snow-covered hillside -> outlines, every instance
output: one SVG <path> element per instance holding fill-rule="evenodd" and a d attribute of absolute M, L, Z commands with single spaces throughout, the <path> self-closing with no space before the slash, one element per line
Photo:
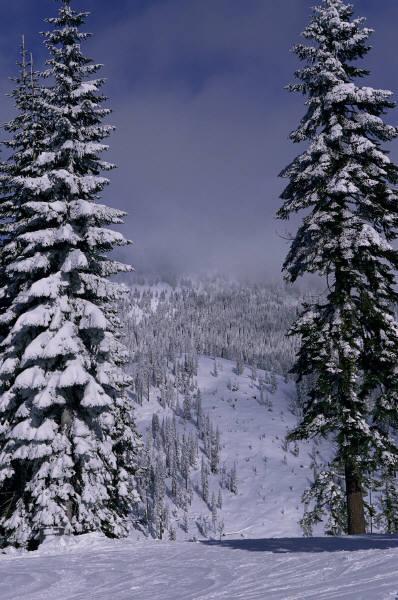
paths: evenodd
<path fill-rule="evenodd" d="M 0 600 L 255 600 L 350 600 L 396 600 L 398 593 L 398 537 L 372 536 L 360 538 L 303 537 L 299 522 L 303 515 L 302 494 L 313 480 L 321 465 L 328 462 L 330 449 L 327 443 L 286 444 L 285 433 L 296 424 L 298 408 L 295 385 L 289 378 L 242 363 L 239 354 L 231 360 L 200 355 L 195 350 L 195 335 L 186 343 L 186 313 L 179 320 L 180 346 L 172 347 L 170 320 L 162 327 L 162 313 L 155 315 L 156 328 L 150 314 L 164 308 L 148 296 L 148 304 L 143 306 L 141 296 L 128 316 L 127 324 L 146 319 L 146 331 L 152 331 L 150 338 L 140 339 L 138 329 L 131 329 L 140 352 L 132 357 L 132 374 L 137 364 L 146 369 L 142 387 L 132 389 L 137 425 L 146 443 L 149 479 L 161 477 L 153 487 L 162 489 L 161 504 L 167 511 L 167 521 L 162 532 L 162 540 L 153 539 L 153 514 L 148 533 L 133 530 L 128 540 L 112 541 L 97 534 L 48 540 L 35 553 L 24 553 L 10 549 L 0 557 Z M 210 329 L 202 344 L 219 343 L 225 331 L 221 327 L 213 336 Z M 255 311 L 248 317 L 245 327 L 255 335 Z M 206 471 L 207 501 L 203 496 L 203 467 Z M 173 493 L 173 459 L 177 464 L 175 476 L 177 486 Z M 148 501 L 154 512 L 157 489 Z M 237 349 L 244 338 L 236 327 Z M 211 455 L 215 439 L 218 446 L 216 456 Z M 324 532 L 322 522 L 316 530 L 317 535 Z M 277 325 L 272 339 L 279 340 Z M 185 452 L 190 455 L 184 467 Z M 170 452 L 170 441 L 176 455 Z"/>
<path fill-rule="evenodd" d="M 328 447 L 310 443 L 286 446 L 285 433 L 296 423 L 295 385 L 281 377 L 275 377 L 263 371 L 246 368 L 238 374 L 236 362 L 200 356 L 193 382 L 200 391 L 202 413 L 220 433 L 219 471 L 209 475 L 209 496 L 222 488 L 222 508 L 217 509 L 217 524 L 224 522 L 223 531 L 213 526 L 211 506 L 202 499 L 201 486 L 200 459 L 206 455 L 200 438 L 196 468 L 190 469 L 189 482 L 192 487 L 192 501 L 187 510 L 181 509 L 166 492 L 166 500 L 170 507 L 169 519 L 178 541 L 170 541 L 166 530 L 163 541 L 145 538 L 135 530 L 127 540 L 109 540 L 97 534 L 48 540 L 36 552 L 24 553 L 10 549 L 0 557 L 0 600 L 245 600 L 395 600 L 398 596 L 398 537 L 372 536 L 360 538 L 303 538 L 298 522 L 302 515 L 301 495 L 313 478 L 314 466 L 327 460 Z M 159 423 L 174 416 L 178 438 L 199 433 L 195 417 L 185 418 L 181 405 L 165 402 L 160 389 L 152 386 L 148 400 L 136 405 L 137 423 L 144 437 L 152 440 L 152 415 L 158 414 Z M 224 464 L 226 472 L 236 463 L 236 493 L 221 485 Z M 206 540 L 197 524 L 207 521 L 209 528 Z M 188 515 L 189 525 L 186 532 L 183 517 L 185 511 Z M 156 451 L 161 456 L 162 448 L 160 444 Z M 166 478 L 166 491 L 171 482 Z"/>
<path fill-rule="evenodd" d="M 237 482 L 235 494 L 222 486 L 222 508 L 217 510 L 217 524 L 224 523 L 223 538 L 233 536 L 253 538 L 275 536 L 296 536 L 302 533 L 298 524 L 303 511 L 300 501 L 301 495 L 313 477 L 314 458 L 319 450 L 310 443 L 304 443 L 287 446 L 285 440 L 286 433 L 296 422 L 294 385 L 280 377 L 260 391 L 259 381 L 267 380 L 267 374 L 258 370 L 254 379 L 250 369 L 245 369 L 241 375 L 236 374 L 235 362 L 217 359 L 217 375 L 214 374 L 214 361 L 206 357 L 199 357 L 197 383 L 201 394 L 203 414 L 209 415 L 211 424 L 219 429 L 221 436 L 220 469 L 218 473 L 209 474 L 209 498 L 218 496 L 223 470 L 227 472 L 236 465 Z M 219 537 L 221 533 L 218 526 L 211 527 L 211 506 L 202 499 L 200 481 L 200 457 L 203 453 L 200 444 L 197 464 L 191 475 L 193 499 L 188 511 L 189 521 L 189 532 L 183 531 L 183 512 L 168 498 L 171 522 L 175 524 L 177 538 L 203 537 L 203 532 L 196 526 L 207 519 L 209 525 L 206 537 Z M 157 390 L 152 390 L 150 401 L 136 407 L 137 420 L 144 437 L 152 437 L 151 427 L 152 415 L 156 412 L 160 423 L 167 416 L 171 418 L 175 411 L 161 402 Z M 177 433 L 181 436 L 195 429 L 194 420 L 187 420 L 181 415 L 176 418 Z"/>

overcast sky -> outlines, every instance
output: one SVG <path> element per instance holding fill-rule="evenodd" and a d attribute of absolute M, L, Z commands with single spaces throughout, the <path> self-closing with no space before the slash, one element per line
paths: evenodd
<path fill-rule="evenodd" d="M 103 63 L 116 132 L 110 140 L 110 158 L 120 166 L 112 175 L 112 183 L 104 198 L 108 204 L 128 210 L 125 232 L 136 242 L 126 255 L 140 273 L 149 269 L 185 272 L 209 270 L 261 277 L 277 277 L 288 246 L 283 237 L 286 231 L 294 232 L 296 223 L 282 223 L 273 219 L 284 183 L 277 178 L 280 171 L 299 150 L 288 141 L 288 135 L 304 112 L 303 97 L 287 93 L 284 86 L 291 81 L 298 61 L 289 51 L 308 21 L 315 0 L 74 0 L 74 6 L 92 11 L 86 28 L 95 34 L 86 51 L 97 61 Z M 7 78 L 13 74 L 20 36 L 23 32 L 39 63 L 45 58 L 38 32 L 46 28 L 43 18 L 55 14 L 58 2 L 52 0 L 6 0 L 0 5 L 0 83 L 3 94 L 10 90 Z M 356 0 L 356 14 L 368 17 L 368 25 L 376 29 L 372 42 L 374 48 L 366 61 L 372 71 L 369 81 L 373 85 L 398 91 L 398 0 Z M 1 119 L 7 120 L 13 115 L 9 100 L 5 97 L 0 110 Z M 390 123 L 398 122 L 398 115 L 396 110 L 389 115 Z M 398 147 L 393 147 L 393 155 L 398 161 Z"/>

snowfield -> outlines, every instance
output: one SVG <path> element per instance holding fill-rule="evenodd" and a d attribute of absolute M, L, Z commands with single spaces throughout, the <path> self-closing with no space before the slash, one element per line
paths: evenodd
<path fill-rule="evenodd" d="M 113 541 L 96 534 L 47 541 L 35 552 L 26 554 L 11 550 L 0 556 L 0 600 L 307 600 L 311 599 L 398 600 L 398 537 L 374 536 L 356 538 L 302 537 L 298 521 L 304 511 L 299 498 L 313 477 L 313 464 L 327 459 L 328 447 L 302 443 L 295 449 L 284 445 L 285 432 L 295 424 L 297 418 L 292 412 L 294 393 L 292 385 L 277 377 L 276 389 L 269 385 L 263 398 L 259 394 L 258 384 L 247 369 L 237 376 L 232 361 L 218 359 L 218 376 L 213 375 L 214 363 L 210 358 L 200 357 L 197 381 L 202 395 L 204 410 L 221 430 L 221 461 L 230 465 L 236 462 L 238 486 L 237 495 L 223 489 L 223 506 L 219 516 L 226 525 L 221 543 L 215 531 L 208 534 L 211 539 L 190 542 L 183 538 L 200 537 L 196 522 L 198 515 L 210 514 L 196 487 L 189 515 L 190 526 L 188 535 L 180 528 L 181 515 L 175 506 L 171 516 L 176 528 L 177 541 L 154 541 L 134 532 L 128 540 Z M 155 389 L 149 401 L 136 408 L 138 424 L 144 436 L 150 428 L 152 413 L 157 412 L 160 418 L 170 413 L 170 408 L 160 405 Z M 180 433 L 194 425 L 179 417 L 177 423 Z M 219 489 L 219 475 L 211 475 L 209 483 L 211 489 Z M 192 473 L 193 484 L 198 478 L 198 471 Z M 260 370 L 257 376 L 266 376 Z"/>
<path fill-rule="evenodd" d="M 165 542 L 128 540 L 124 541 L 106 540 L 97 535 L 89 535 L 69 540 L 59 540 L 45 544 L 37 552 L 23 555 L 5 555 L 0 560 L 0 600 L 293 600 L 330 600 L 396 600 L 398 596 L 398 538 L 385 536 L 355 538 L 298 538 L 251 540 L 229 540 L 225 542 Z"/>

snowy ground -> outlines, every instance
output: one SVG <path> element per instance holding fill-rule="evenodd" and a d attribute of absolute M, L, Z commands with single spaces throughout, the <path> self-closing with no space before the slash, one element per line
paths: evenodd
<path fill-rule="evenodd" d="M 137 539 L 138 533 L 123 541 L 110 541 L 95 535 L 46 542 L 37 552 L 25 554 L 15 552 L 0 556 L 0 600 L 326 600 L 398 600 L 398 537 L 378 536 L 359 538 L 301 538 L 298 523 L 303 511 L 299 499 L 312 478 L 314 457 L 321 463 L 327 456 L 328 448 L 304 443 L 295 449 L 284 445 L 285 432 L 295 424 L 296 418 L 291 412 L 294 390 L 279 377 L 277 390 L 268 393 L 266 405 L 260 401 L 258 386 L 247 369 L 241 376 L 234 375 L 234 363 L 218 360 L 218 377 L 213 376 L 213 360 L 202 357 L 199 364 L 198 382 L 202 393 L 203 407 L 222 432 L 222 460 L 230 464 L 237 462 L 238 478 L 238 494 L 224 493 L 222 517 L 225 522 L 225 536 L 221 542 L 184 542 L 176 513 L 178 542 Z M 161 407 L 154 392 L 152 399 L 137 410 L 138 425 L 145 433 L 155 410 L 161 418 L 169 410 Z M 209 510 L 196 492 L 192 507 L 190 537 L 199 535 L 195 523 L 196 516 Z M 180 418 L 178 425 L 182 431 L 191 425 Z M 217 474 L 209 481 L 212 488 L 218 487 Z M 230 381 L 239 385 L 232 391 Z"/>
<path fill-rule="evenodd" d="M 63 547 L 57 542 L 43 547 L 37 552 L 22 556 L 4 556 L 0 558 L 0 600 L 276 600 L 330 600 L 396 600 L 398 596 L 398 538 L 382 537 L 350 539 L 315 538 L 309 539 L 297 539 L 230 540 L 221 543 L 159 542 L 152 541 L 140 542 L 133 540 L 113 542 L 94 536 L 84 536 Z"/>

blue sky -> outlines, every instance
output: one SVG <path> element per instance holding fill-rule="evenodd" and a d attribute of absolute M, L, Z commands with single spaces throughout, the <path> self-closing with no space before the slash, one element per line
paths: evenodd
<path fill-rule="evenodd" d="M 104 64 L 113 122 L 118 128 L 111 140 L 110 157 L 119 165 L 103 200 L 130 212 L 124 230 L 135 243 L 126 257 L 140 273 L 150 269 L 184 272 L 207 270 L 227 271 L 234 274 L 277 278 L 288 243 L 280 237 L 287 231 L 293 232 L 297 223 L 279 223 L 274 218 L 283 181 L 276 176 L 298 151 L 287 138 L 304 111 L 303 99 L 285 91 L 284 86 L 292 80 L 297 61 L 289 51 L 308 21 L 314 0 L 74 0 L 75 7 L 92 11 L 86 28 L 95 34 L 86 49 L 95 60 Z M 39 64 L 46 57 L 38 32 L 46 28 L 43 18 L 55 14 L 58 2 L 52 0 L 14 0 L 0 5 L 0 92 L 9 91 L 21 34 L 25 34 Z M 398 91 L 398 3 L 394 0 L 356 0 L 356 14 L 368 17 L 368 25 L 376 29 L 372 42 L 374 49 L 365 61 L 372 71 L 369 84 Z M 5 97 L 0 109 L 2 120 L 12 117 L 12 107 Z M 394 124 L 398 121 L 398 114 L 394 110 L 387 119 Z M 393 146 L 392 154 L 398 161 L 398 146 Z"/>

